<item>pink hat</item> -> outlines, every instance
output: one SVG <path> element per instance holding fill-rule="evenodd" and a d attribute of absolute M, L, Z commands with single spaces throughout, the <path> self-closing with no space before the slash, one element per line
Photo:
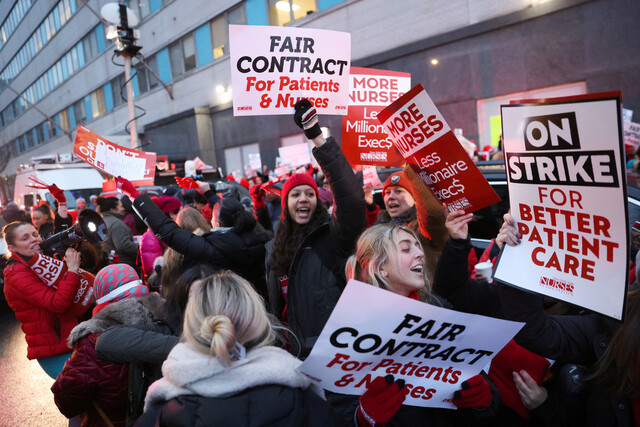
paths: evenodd
<path fill-rule="evenodd" d="M 181 208 L 182 204 L 177 198 L 170 196 L 163 196 L 159 197 L 152 197 L 152 199 L 156 204 L 161 209 L 163 213 L 168 213 L 173 212 Z"/>
<path fill-rule="evenodd" d="M 313 178 L 305 173 L 298 173 L 294 174 L 286 180 L 283 186 L 281 194 L 281 204 L 283 211 L 283 215 L 287 205 L 287 198 L 289 191 L 295 187 L 302 185 L 308 185 L 312 187 L 316 193 L 316 197 L 318 197 L 318 188 Z"/>
<path fill-rule="evenodd" d="M 94 282 L 94 296 L 98 305 L 114 302 L 130 298 L 137 298 L 149 293 L 148 289 L 140 280 L 138 275 L 132 267 L 123 263 L 109 265 L 101 269 L 96 276 Z"/>

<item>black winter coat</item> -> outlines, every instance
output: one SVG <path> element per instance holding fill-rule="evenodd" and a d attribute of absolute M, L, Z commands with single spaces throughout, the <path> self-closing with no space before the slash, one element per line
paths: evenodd
<path fill-rule="evenodd" d="M 344 271 L 347 258 L 353 253 L 356 241 L 366 225 L 364 193 L 343 153 L 333 138 L 329 138 L 326 143 L 313 149 L 313 153 L 331 187 L 335 202 L 334 213 L 324 224 L 308 233 L 296 251 L 288 271 L 287 313 L 286 320 L 290 329 L 298 340 L 292 338 L 293 354 L 304 360 L 310 352 L 347 283 Z M 271 251 L 276 250 L 271 243 L 267 247 L 269 252 L 267 256 L 267 282 L 269 295 L 270 311 L 280 319 L 284 308 L 284 301 L 277 275 L 270 267 Z"/>
<path fill-rule="evenodd" d="M 245 390 L 240 393 L 224 398 L 205 397 L 193 395 L 179 396 L 161 405 L 151 407 L 138 420 L 136 426 L 213 426 L 228 427 L 239 426 L 270 426 L 275 425 L 285 427 L 314 426 L 322 427 L 334 425 L 328 406 L 319 396 L 309 389 L 305 390 L 278 385 L 265 385 Z"/>
<path fill-rule="evenodd" d="M 140 195 L 135 200 L 133 205 L 139 215 L 161 241 L 178 252 L 184 255 L 183 271 L 196 262 L 207 263 L 217 269 L 228 269 L 240 275 L 252 283 L 259 291 L 265 288 L 264 281 L 264 261 L 266 252 L 265 244 L 268 240 L 266 233 L 262 232 L 262 228 L 258 226 L 251 231 L 239 235 L 230 228 L 216 228 L 200 236 L 181 228 L 173 221 L 166 217 L 154 202 L 146 195 Z"/>
<path fill-rule="evenodd" d="M 543 296 L 524 292 L 509 286 L 499 285 L 499 294 L 506 318 L 527 323 L 515 338 L 516 342 L 531 351 L 542 356 L 559 361 L 575 363 L 592 367 L 604 354 L 614 333 L 620 325 L 618 321 L 596 314 L 556 316 L 549 316 L 543 311 Z M 635 426 L 630 399 L 613 396 L 595 388 L 591 392 L 587 404 L 587 426 Z"/>

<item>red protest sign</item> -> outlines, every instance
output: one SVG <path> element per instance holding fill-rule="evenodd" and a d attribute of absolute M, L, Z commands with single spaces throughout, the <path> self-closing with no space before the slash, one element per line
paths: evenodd
<path fill-rule="evenodd" d="M 452 209 L 473 212 L 498 202 L 499 198 L 465 151 L 435 105 L 422 86 L 419 84 L 379 113 L 377 118 L 386 128 L 396 147 L 414 171 L 432 192 L 440 203 L 445 203 Z"/>
<path fill-rule="evenodd" d="M 347 115 L 343 117 L 342 128 L 342 149 L 348 161 L 353 164 L 393 167 L 401 166 L 404 162 L 401 154 L 397 151 L 383 126 L 377 121 L 377 114 L 391 102 L 396 100 L 411 89 L 410 74 L 399 72 L 355 67 L 351 67 L 349 79 L 350 83 L 349 106 Z"/>
<path fill-rule="evenodd" d="M 96 169 L 113 176 L 121 176 L 133 182 L 137 185 L 153 185 L 155 175 L 156 153 L 141 151 L 124 147 L 113 143 L 101 137 L 83 126 L 78 126 L 76 138 L 74 145 L 74 153 Z"/>

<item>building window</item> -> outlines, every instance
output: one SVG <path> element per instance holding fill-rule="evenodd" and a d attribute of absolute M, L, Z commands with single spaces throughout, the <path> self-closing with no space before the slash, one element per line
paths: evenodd
<path fill-rule="evenodd" d="M 123 87 L 125 82 L 124 74 L 120 74 L 120 75 L 111 80 L 111 85 L 112 97 L 114 105 L 114 108 L 127 102 L 126 98 L 127 96 L 126 87 Z M 140 79 L 138 76 L 138 81 L 140 84 Z"/>
<path fill-rule="evenodd" d="M 85 106 L 84 99 L 81 99 L 73 104 L 74 116 L 76 120 L 77 123 L 80 124 L 85 123 L 87 119 L 86 114 L 86 110 Z"/>
<path fill-rule="evenodd" d="M 99 53 L 98 48 L 96 32 L 91 30 L 82 40 L 82 44 L 84 51 L 84 55 L 85 63 L 90 61 Z"/>
<path fill-rule="evenodd" d="M 182 45 L 180 40 L 172 45 L 169 46 L 169 55 L 172 80 L 184 73 L 184 63 Z"/>
<path fill-rule="evenodd" d="M 244 5 L 241 5 L 219 16 L 212 20 L 210 25 L 211 31 L 213 54 L 213 58 L 216 59 L 220 58 L 229 53 L 228 44 L 228 24 L 242 25 L 247 23 L 245 9 Z"/>
<path fill-rule="evenodd" d="M 271 25 L 280 26 L 287 26 L 294 22 L 304 18 L 308 15 L 317 11 L 316 0 L 268 0 L 269 10 L 269 17 Z"/>
<path fill-rule="evenodd" d="M 58 115 L 58 120 L 60 127 L 61 127 L 65 130 L 69 130 L 70 129 L 70 125 L 68 112 L 66 109 L 61 111 Z"/>
<path fill-rule="evenodd" d="M 44 133 L 43 132 L 44 124 L 40 124 L 42 125 L 38 125 L 35 129 L 36 129 L 37 139 L 40 144 L 44 143 L 45 141 Z"/>
<path fill-rule="evenodd" d="M 184 66 L 185 72 L 197 67 L 196 55 L 196 51 L 195 40 L 193 34 L 191 34 L 183 39 L 182 41 L 184 57 Z"/>
<path fill-rule="evenodd" d="M 245 175 L 244 165 L 250 165 L 249 154 L 260 153 L 259 144 L 256 143 L 225 149 L 224 151 L 227 174 L 230 174 L 234 171 L 240 171 L 241 174 Z"/>
<path fill-rule="evenodd" d="M 29 132 L 25 133 L 27 149 L 37 146 L 36 145 L 34 142 L 33 133 L 32 131 L 27 131 Z"/>
<path fill-rule="evenodd" d="M 106 113 L 106 107 L 103 88 L 100 88 L 90 94 L 91 107 L 92 111 L 92 118 L 95 118 L 102 114 Z"/>

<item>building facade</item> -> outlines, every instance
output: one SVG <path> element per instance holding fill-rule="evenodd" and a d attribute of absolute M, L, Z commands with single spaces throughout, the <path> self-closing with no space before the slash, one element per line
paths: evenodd
<path fill-rule="evenodd" d="M 496 144 L 499 133 L 499 105 L 511 99 L 554 96 L 622 90 L 624 107 L 637 123 L 640 119 L 640 38 L 636 29 L 640 18 L 640 2 L 634 0 L 408 0 L 401 2 L 377 0 L 138 0 L 129 4 L 139 17 L 141 60 L 135 57 L 133 83 L 140 137 L 140 149 L 168 156 L 171 162 L 179 163 L 197 156 L 227 173 L 248 164 L 248 154 L 259 152 L 263 163 L 272 168 L 280 146 L 305 140 L 290 116 L 233 117 L 228 24 L 286 25 L 351 32 L 352 38 L 352 65 L 412 73 L 412 84 L 422 83 L 452 128 L 461 128 L 465 136 L 482 146 Z M 96 16 L 108 0 L 0 0 L 0 165 L 7 184 L 19 166 L 35 156 L 72 152 L 76 126 L 81 124 L 112 141 L 129 146 L 125 126 L 129 120 L 126 102 L 120 93 L 125 80 L 121 57 L 114 55 L 114 44 L 106 38 L 107 25 Z M 341 116 L 322 116 L 322 122 L 333 136 L 341 133 Z"/>

